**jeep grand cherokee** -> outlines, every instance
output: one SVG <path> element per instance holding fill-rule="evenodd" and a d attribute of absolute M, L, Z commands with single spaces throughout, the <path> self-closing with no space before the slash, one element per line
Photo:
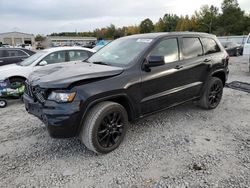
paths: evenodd
<path fill-rule="evenodd" d="M 49 134 L 53 137 L 67 137 L 78 136 L 83 143 L 91 150 L 98 153 L 107 153 L 117 148 L 124 138 L 127 128 L 128 122 L 188 101 L 196 101 L 202 107 L 208 109 L 215 109 L 220 102 L 228 73 L 228 55 L 215 36 L 203 33 L 179 32 L 174 33 L 156 33 L 135 35 L 121 38 L 110 43 L 88 59 L 85 63 L 81 62 L 63 64 L 41 69 L 31 74 L 26 84 L 26 92 L 24 96 L 24 100 L 27 111 L 41 119 L 46 124 Z"/>

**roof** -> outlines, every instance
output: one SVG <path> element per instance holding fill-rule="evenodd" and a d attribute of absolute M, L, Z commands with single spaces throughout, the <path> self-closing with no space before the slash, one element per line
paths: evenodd
<path fill-rule="evenodd" d="M 0 49 L 9 50 L 22 50 L 33 51 L 25 48 L 19 48 L 5 47 L 0 47 Z"/>
<path fill-rule="evenodd" d="M 126 37 L 135 38 L 150 38 L 152 39 L 160 37 L 175 35 L 192 35 L 207 36 L 214 36 L 214 35 L 206 33 L 198 32 L 190 32 L 186 31 L 188 32 L 165 32 L 151 33 L 141 34 L 137 34 L 129 36 Z"/>
<path fill-rule="evenodd" d="M 0 33 L 0 35 L 13 34 L 19 34 L 28 35 L 35 36 L 32 34 L 20 32 L 14 31 L 12 32 L 10 32 Z"/>
<path fill-rule="evenodd" d="M 93 37 L 83 37 L 69 36 L 49 36 L 47 37 L 51 40 L 97 40 L 97 38 Z"/>
<path fill-rule="evenodd" d="M 52 48 L 44 49 L 43 51 L 49 52 L 53 52 L 65 50 L 83 50 L 88 51 L 93 53 L 97 52 L 95 50 L 87 48 L 81 47 L 54 47 Z"/>

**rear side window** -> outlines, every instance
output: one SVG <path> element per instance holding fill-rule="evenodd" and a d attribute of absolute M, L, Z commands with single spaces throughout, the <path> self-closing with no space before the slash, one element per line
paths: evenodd
<path fill-rule="evenodd" d="M 248 43 L 250 43 L 250 37 L 249 35 L 247 42 Z"/>
<path fill-rule="evenodd" d="M 167 39 L 160 42 L 152 51 L 150 55 L 153 56 L 164 56 L 164 59 L 165 63 L 169 63 L 174 62 L 179 60 L 179 53 L 178 42 L 176 38 L 171 38 L 173 39 Z"/>
<path fill-rule="evenodd" d="M 220 52 L 220 49 L 218 45 L 215 40 L 208 38 L 203 38 L 201 39 L 203 44 L 204 49 L 204 53 L 205 55 L 215 53 Z"/>
<path fill-rule="evenodd" d="M 203 54 L 202 46 L 200 41 L 199 38 L 193 38 L 189 37 L 191 38 L 183 38 L 183 51 L 184 59 L 188 59 L 193 58 L 200 56 L 204 55 Z"/>
<path fill-rule="evenodd" d="M 69 55 L 70 61 L 82 61 L 88 58 L 89 56 L 87 52 L 82 50 L 72 50 L 74 51 L 69 51 Z"/>
<path fill-rule="evenodd" d="M 23 51 L 19 50 L 7 50 L 7 55 L 6 53 L 7 57 L 14 57 L 27 56 Z"/>

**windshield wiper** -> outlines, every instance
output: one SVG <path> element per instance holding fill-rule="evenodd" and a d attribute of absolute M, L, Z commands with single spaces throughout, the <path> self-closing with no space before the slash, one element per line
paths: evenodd
<path fill-rule="evenodd" d="M 99 61 L 97 62 L 91 62 L 94 64 L 106 65 L 110 65 L 109 64 L 104 62 Z"/>

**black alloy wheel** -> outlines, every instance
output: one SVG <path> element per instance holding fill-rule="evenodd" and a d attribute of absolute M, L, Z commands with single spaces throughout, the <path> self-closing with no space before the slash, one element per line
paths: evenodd
<path fill-rule="evenodd" d="M 222 98 L 223 92 L 223 83 L 221 79 L 217 77 L 211 77 L 205 87 L 205 91 L 203 93 L 201 97 L 197 103 L 199 106 L 205 109 L 212 109 L 216 108 L 219 104 Z"/>
<path fill-rule="evenodd" d="M 103 119 L 99 127 L 97 135 L 98 141 L 101 146 L 107 148 L 111 147 L 117 143 L 121 137 L 123 131 L 124 123 L 122 116 L 120 112 L 113 112 L 108 114 L 103 118 Z"/>
<path fill-rule="evenodd" d="M 116 149 L 121 143 L 125 137 L 128 125 L 128 117 L 126 109 L 121 105 L 117 103 L 109 101 L 105 101 L 100 103 L 96 105 L 91 109 L 87 115 L 85 120 L 83 123 L 81 131 L 79 135 L 82 142 L 87 148 L 97 153 L 101 153 L 103 154 L 108 153 Z"/>
<path fill-rule="evenodd" d="M 223 87 L 218 82 L 214 82 L 216 83 L 212 83 L 214 84 L 211 86 L 209 94 L 208 99 L 209 102 L 211 107 L 213 108 L 217 106 L 219 103 L 222 97 L 223 89 Z"/>

